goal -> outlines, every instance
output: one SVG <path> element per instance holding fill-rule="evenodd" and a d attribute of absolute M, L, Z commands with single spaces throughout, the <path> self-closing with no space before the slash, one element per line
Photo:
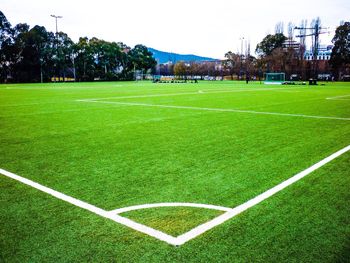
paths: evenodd
<path fill-rule="evenodd" d="M 281 83 L 285 82 L 285 73 L 265 73 L 265 79 L 264 83 L 267 84 L 283 84 Z"/>

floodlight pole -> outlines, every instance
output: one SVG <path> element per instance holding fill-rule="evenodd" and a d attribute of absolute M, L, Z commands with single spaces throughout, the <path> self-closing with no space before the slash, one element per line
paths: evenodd
<path fill-rule="evenodd" d="M 240 38 L 241 42 L 241 47 L 240 62 L 240 74 L 239 72 L 240 78 L 241 78 L 243 63 L 243 42 L 245 38 L 243 37 Z"/>
<path fill-rule="evenodd" d="M 59 55 L 58 52 L 58 19 L 63 18 L 62 16 L 52 15 L 50 16 L 54 18 L 55 18 L 56 32 L 56 50 L 57 60 Z M 56 82 L 56 77 L 55 75 L 54 82 Z M 56 65 L 56 72 L 57 70 L 57 63 Z"/>
<path fill-rule="evenodd" d="M 55 18 L 56 30 L 56 37 L 58 34 L 58 19 L 63 18 L 62 16 L 51 15 L 51 17 Z"/>

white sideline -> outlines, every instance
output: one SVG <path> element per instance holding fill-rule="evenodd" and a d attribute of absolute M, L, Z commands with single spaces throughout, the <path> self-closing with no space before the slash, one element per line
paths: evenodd
<path fill-rule="evenodd" d="M 346 95 L 338 96 L 325 98 L 328 100 L 350 100 L 350 99 L 344 99 L 342 98 L 349 97 L 350 97 L 350 94 Z"/>
<path fill-rule="evenodd" d="M 298 117 L 318 119 L 326 119 L 337 120 L 350 121 L 350 118 L 337 117 L 327 116 L 307 115 L 301 114 L 279 113 L 277 112 L 268 112 L 248 110 L 231 109 L 219 108 L 196 107 L 188 106 L 163 105 L 161 104 L 150 104 L 140 103 L 128 102 L 106 101 L 101 101 L 91 100 L 87 101 L 85 100 L 82 102 L 96 103 L 109 104 L 113 104 L 131 106 L 155 107 L 164 108 L 186 109 L 193 110 L 213 111 L 224 112 L 249 113 L 249 114 L 272 115 L 292 117 Z M 79 100 L 77 101 L 81 101 L 83 100 Z"/>
<path fill-rule="evenodd" d="M 124 209 L 119 209 L 111 211 L 107 211 L 82 201 L 59 192 L 35 182 L 0 168 L 0 173 L 8 177 L 23 183 L 55 197 L 96 214 L 102 217 L 110 219 L 116 222 L 153 237 L 172 245 L 181 245 L 228 220 L 248 209 L 256 205 L 296 182 L 338 157 L 350 150 L 350 144 L 348 146 L 340 150 L 292 177 L 250 200 L 232 209 L 215 206 L 195 204 L 197 207 L 201 207 L 220 210 L 226 209 L 228 211 L 208 222 L 198 226 L 184 234 L 177 237 L 172 236 L 124 217 L 117 215 Z M 154 207 L 159 206 L 170 206 L 169 202 L 161 204 L 153 204 Z M 146 206 L 152 207 L 152 204 L 148 205 L 143 205 L 138 207 L 146 208 Z M 129 207 L 129 211 L 134 210 L 136 206 Z M 186 206 L 193 206 L 193 204 L 189 204 Z M 173 203 L 178 205 L 181 203 Z M 126 212 L 127 208 L 123 210 Z"/>

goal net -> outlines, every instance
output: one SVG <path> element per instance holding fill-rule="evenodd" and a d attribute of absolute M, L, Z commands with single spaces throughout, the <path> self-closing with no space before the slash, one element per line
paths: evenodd
<path fill-rule="evenodd" d="M 265 73 L 265 79 L 264 83 L 267 84 L 283 84 L 281 83 L 285 82 L 285 73 Z"/>

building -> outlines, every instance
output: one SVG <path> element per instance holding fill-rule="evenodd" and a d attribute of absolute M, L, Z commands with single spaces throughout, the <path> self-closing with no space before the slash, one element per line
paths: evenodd
<path fill-rule="evenodd" d="M 296 51 L 299 51 L 301 48 L 301 44 L 298 42 L 292 39 L 287 39 L 287 40 L 283 42 L 282 47 L 285 50 L 292 49 Z"/>
<path fill-rule="evenodd" d="M 320 46 L 318 50 L 317 58 L 316 58 L 317 60 L 326 61 L 330 60 L 331 55 L 333 47 L 333 45 L 329 45 L 327 46 Z M 310 61 L 314 60 L 313 50 L 306 50 L 304 54 L 304 59 Z"/>

